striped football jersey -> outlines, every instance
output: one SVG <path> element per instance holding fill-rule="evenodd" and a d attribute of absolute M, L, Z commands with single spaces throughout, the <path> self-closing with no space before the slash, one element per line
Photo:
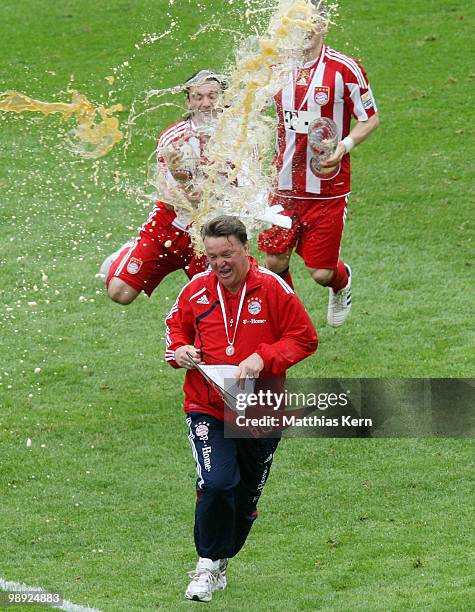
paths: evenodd
<path fill-rule="evenodd" d="M 295 70 L 290 76 L 287 84 L 275 97 L 275 102 L 278 120 L 275 156 L 273 162 L 277 172 L 275 192 L 286 197 L 325 199 L 347 195 L 350 191 L 350 159 L 348 153 L 343 157 L 340 170 L 334 178 L 327 180 L 319 178 L 311 169 L 310 162 L 313 154 L 308 144 L 308 126 L 315 118 L 324 117 L 332 119 L 337 125 L 339 141 L 349 134 L 352 117 L 358 121 L 366 121 L 377 112 L 376 103 L 364 70 L 358 61 L 323 45 L 319 57 Z"/>

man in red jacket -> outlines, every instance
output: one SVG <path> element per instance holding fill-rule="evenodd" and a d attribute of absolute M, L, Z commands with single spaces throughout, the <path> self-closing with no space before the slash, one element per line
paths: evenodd
<path fill-rule="evenodd" d="M 175 368 L 186 367 L 184 408 L 190 430 L 189 437 L 197 469 L 197 498 L 194 535 L 199 559 L 185 596 L 196 601 L 210 601 L 213 591 L 225 588 L 227 560 L 238 553 L 245 541 L 257 514 L 256 505 L 269 473 L 279 438 L 228 438 L 224 436 L 224 401 L 207 383 L 190 359 L 207 364 L 230 364 L 238 366 L 236 377 L 240 379 L 282 377 L 288 368 L 314 353 L 317 347 L 317 335 L 312 323 L 302 304 L 289 286 L 276 274 L 260 266 L 249 256 L 246 228 L 237 217 L 221 216 L 207 223 L 202 230 L 205 248 L 211 269 L 196 275 L 183 289 L 167 318 L 167 341 L 166 360 Z"/>

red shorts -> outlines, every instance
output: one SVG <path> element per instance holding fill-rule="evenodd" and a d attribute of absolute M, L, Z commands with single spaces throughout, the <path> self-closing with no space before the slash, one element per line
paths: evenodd
<path fill-rule="evenodd" d="M 142 227 L 139 235 L 132 246 L 125 247 L 112 264 L 108 274 L 107 285 L 113 276 L 120 279 L 138 292 L 144 291 L 149 297 L 165 276 L 179 269 L 183 269 L 189 278 L 206 269 L 208 265 L 206 257 L 197 257 L 194 252 L 189 234 L 173 225 L 176 214 L 158 201 L 147 221 Z"/>
<path fill-rule="evenodd" d="M 279 254 L 296 247 L 296 251 L 302 258 L 307 267 L 318 269 L 336 269 L 339 258 L 341 240 L 347 213 L 347 204 L 348 196 L 339 197 L 326 200 L 310 199 L 297 199 L 274 195 L 269 200 L 269 205 L 280 204 L 285 208 L 282 213 L 292 218 L 292 225 L 290 229 L 274 226 L 262 232 L 258 239 L 258 249 L 269 254 Z"/>

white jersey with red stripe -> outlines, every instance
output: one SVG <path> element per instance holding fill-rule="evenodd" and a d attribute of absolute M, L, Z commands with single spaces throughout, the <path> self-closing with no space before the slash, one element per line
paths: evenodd
<path fill-rule="evenodd" d="M 164 130 L 158 139 L 157 144 L 157 159 L 159 163 L 164 163 L 161 153 L 166 147 L 184 139 L 188 142 L 197 156 L 202 156 L 205 142 L 205 139 L 197 137 L 197 128 L 190 116 L 189 117 L 171 125 Z"/>
<path fill-rule="evenodd" d="M 165 173 L 167 181 L 176 187 L 178 185 L 176 180 L 168 169 L 166 162 L 162 154 L 166 148 L 184 140 L 189 144 L 195 156 L 202 158 L 204 153 L 205 141 L 205 137 L 199 137 L 196 127 L 190 116 L 173 124 L 164 130 L 158 139 L 156 148 L 157 162 L 160 171 Z M 172 223 L 173 225 L 182 230 L 186 230 L 190 226 L 190 221 L 187 214 L 178 214 Z"/>
<path fill-rule="evenodd" d="M 156 152 L 158 165 L 160 170 L 165 173 L 167 180 L 171 184 L 176 186 L 177 182 L 167 167 L 166 162 L 162 154 L 166 148 L 181 140 L 186 140 L 190 145 L 195 156 L 200 157 L 202 163 L 206 163 L 205 148 L 207 141 L 207 136 L 199 136 L 199 128 L 196 126 L 191 117 L 170 125 L 160 136 L 158 140 Z M 253 158 L 247 162 L 242 163 L 242 170 L 238 175 L 234 185 L 248 185 L 253 184 L 249 181 L 248 174 L 248 164 L 257 164 L 260 159 L 258 148 L 256 144 L 253 149 Z M 186 215 L 180 213 L 172 224 L 183 230 L 189 229 L 189 221 Z M 233 162 L 229 161 L 229 169 L 233 168 Z M 230 149 L 230 158 L 232 158 L 232 152 Z"/>
<path fill-rule="evenodd" d="M 275 97 L 275 101 L 278 118 L 278 125 L 275 156 L 273 162 L 277 172 L 275 192 L 286 197 L 313 199 L 326 199 L 348 195 L 350 191 L 350 161 L 348 153 L 343 157 L 340 171 L 334 178 L 327 180 L 321 179 L 311 170 L 310 163 L 313 154 L 308 144 L 308 126 L 315 118 L 326 117 L 332 119 L 337 125 L 339 141 L 349 134 L 352 115 L 358 121 L 366 121 L 377 112 L 376 104 L 364 70 L 357 60 L 323 45 L 319 57 L 297 69 L 290 76 L 288 83 Z"/>

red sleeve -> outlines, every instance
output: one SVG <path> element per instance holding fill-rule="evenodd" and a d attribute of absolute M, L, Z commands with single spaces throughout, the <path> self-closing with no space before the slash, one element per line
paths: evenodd
<path fill-rule="evenodd" d="M 311 355 L 317 350 L 318 340 L 317 333 L 310 318 L 303 305 L 295 294 L 278 285 L 275 289 L 275 302 L 272 306 L 275 319 L 277 323 L 280 336 L 275 343 L 271 344 L 262 343 L 258 346 L 256 352 L 263 358 L 265 370 L 275 376 L 282 376 L 287 369 Z"/>
<path fill-rule="evenodd" d="M 166 328 L 166 346 L 165 359 L 173 368 L 179 368 L 174 358 L 175 350 L 181 346 L 186 345 L 193 345 L 195 337 L 194 318 L 191 306 L 188 298 L 188 294 L 182 291 L 179 295 L 174 305 L 165 320 Z"/>

